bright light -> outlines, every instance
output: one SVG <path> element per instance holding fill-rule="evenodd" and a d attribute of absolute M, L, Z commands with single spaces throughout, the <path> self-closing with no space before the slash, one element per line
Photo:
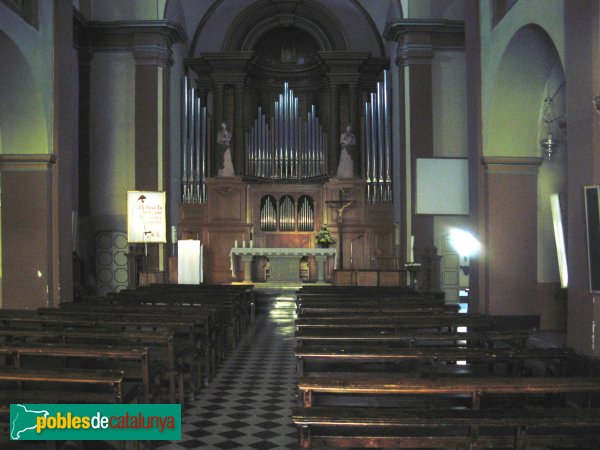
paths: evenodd
<path fill-rule="evenodd" d="M 480 244 L 478 240 L 471 234 L 463 230 L 457 229 L 451 229 L 450 232 L 450 243 L 461 257 L 470 257 L 476 254 L 480 251 Z"/>
<path fill-rule="evenodd" d="M 568 285 L 568 268 L 567 264 L 565 240 L 560 207 L 559 194 L 550 194 L 551 209 L 555 239 L 557 254 L 560 279 L 562 288 L 566 288 Z"/>

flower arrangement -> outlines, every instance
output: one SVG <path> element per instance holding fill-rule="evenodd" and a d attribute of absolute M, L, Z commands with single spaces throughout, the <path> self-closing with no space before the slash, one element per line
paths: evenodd
<path fill-rule="evenodd" d="M 327 246 L 331 244 L 335 244 L 335 241 L 331 235 L 326 225 L 324 224 L 323 224 L 320 229 L 318 234 L 316 236 L 316 240 L 318 245 L 321 246 Z"/>

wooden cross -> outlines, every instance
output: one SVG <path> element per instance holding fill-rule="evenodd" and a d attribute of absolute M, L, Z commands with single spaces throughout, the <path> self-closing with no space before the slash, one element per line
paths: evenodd
<path fill-rule="evenodd" d="M 338 200 L 334 200 L 326 201 L 327 206 L 337 211 L 336 221 L 338 225 L 340 245 L 339 246 L 339 270 L 343 269 L 343 218 L 344 210 L 349 207 L 354 203 L 354 200 L 343 200 L 343 192 L 340 188 L 339 193 Z"/>

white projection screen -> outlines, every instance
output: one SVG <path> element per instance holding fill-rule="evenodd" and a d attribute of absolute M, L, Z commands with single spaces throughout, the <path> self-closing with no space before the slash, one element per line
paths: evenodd
<path fill-rule="evenodd" d="M 468 215 L 469 211 L 468 176 L 468 160 L 464 158 L 417 158 L 416 165 L 416 214 L 455 215 Z"/>

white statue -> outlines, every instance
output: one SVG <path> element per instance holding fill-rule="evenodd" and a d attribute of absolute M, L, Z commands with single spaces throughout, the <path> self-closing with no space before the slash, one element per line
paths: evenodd
<path fill-rule="evenodd" d="M 356 140 L 350 125 L 348 125 L 345 132 L 342 133 L 340 139 L 340 145 L 341 147 L 339 164 L 336 176 L 349 178 L 354 176 L 353 160 L 350 155 L 353 151 L 354 147 L 356 144 Z"/>
<path fill-rule="evenodd" d="M 217 143 L 220 149 L 223 153 L 223 164 L 222 168 L 217 171 L 217 176 L 222 177 L 231 177 L 235 176 L 235 174 L 232 162 L 230 145 L 231 143 L 232 136 L 231 132 L 227 128 L 226 122 L 221 122 L 221 129 L 217 135 Z"/>

